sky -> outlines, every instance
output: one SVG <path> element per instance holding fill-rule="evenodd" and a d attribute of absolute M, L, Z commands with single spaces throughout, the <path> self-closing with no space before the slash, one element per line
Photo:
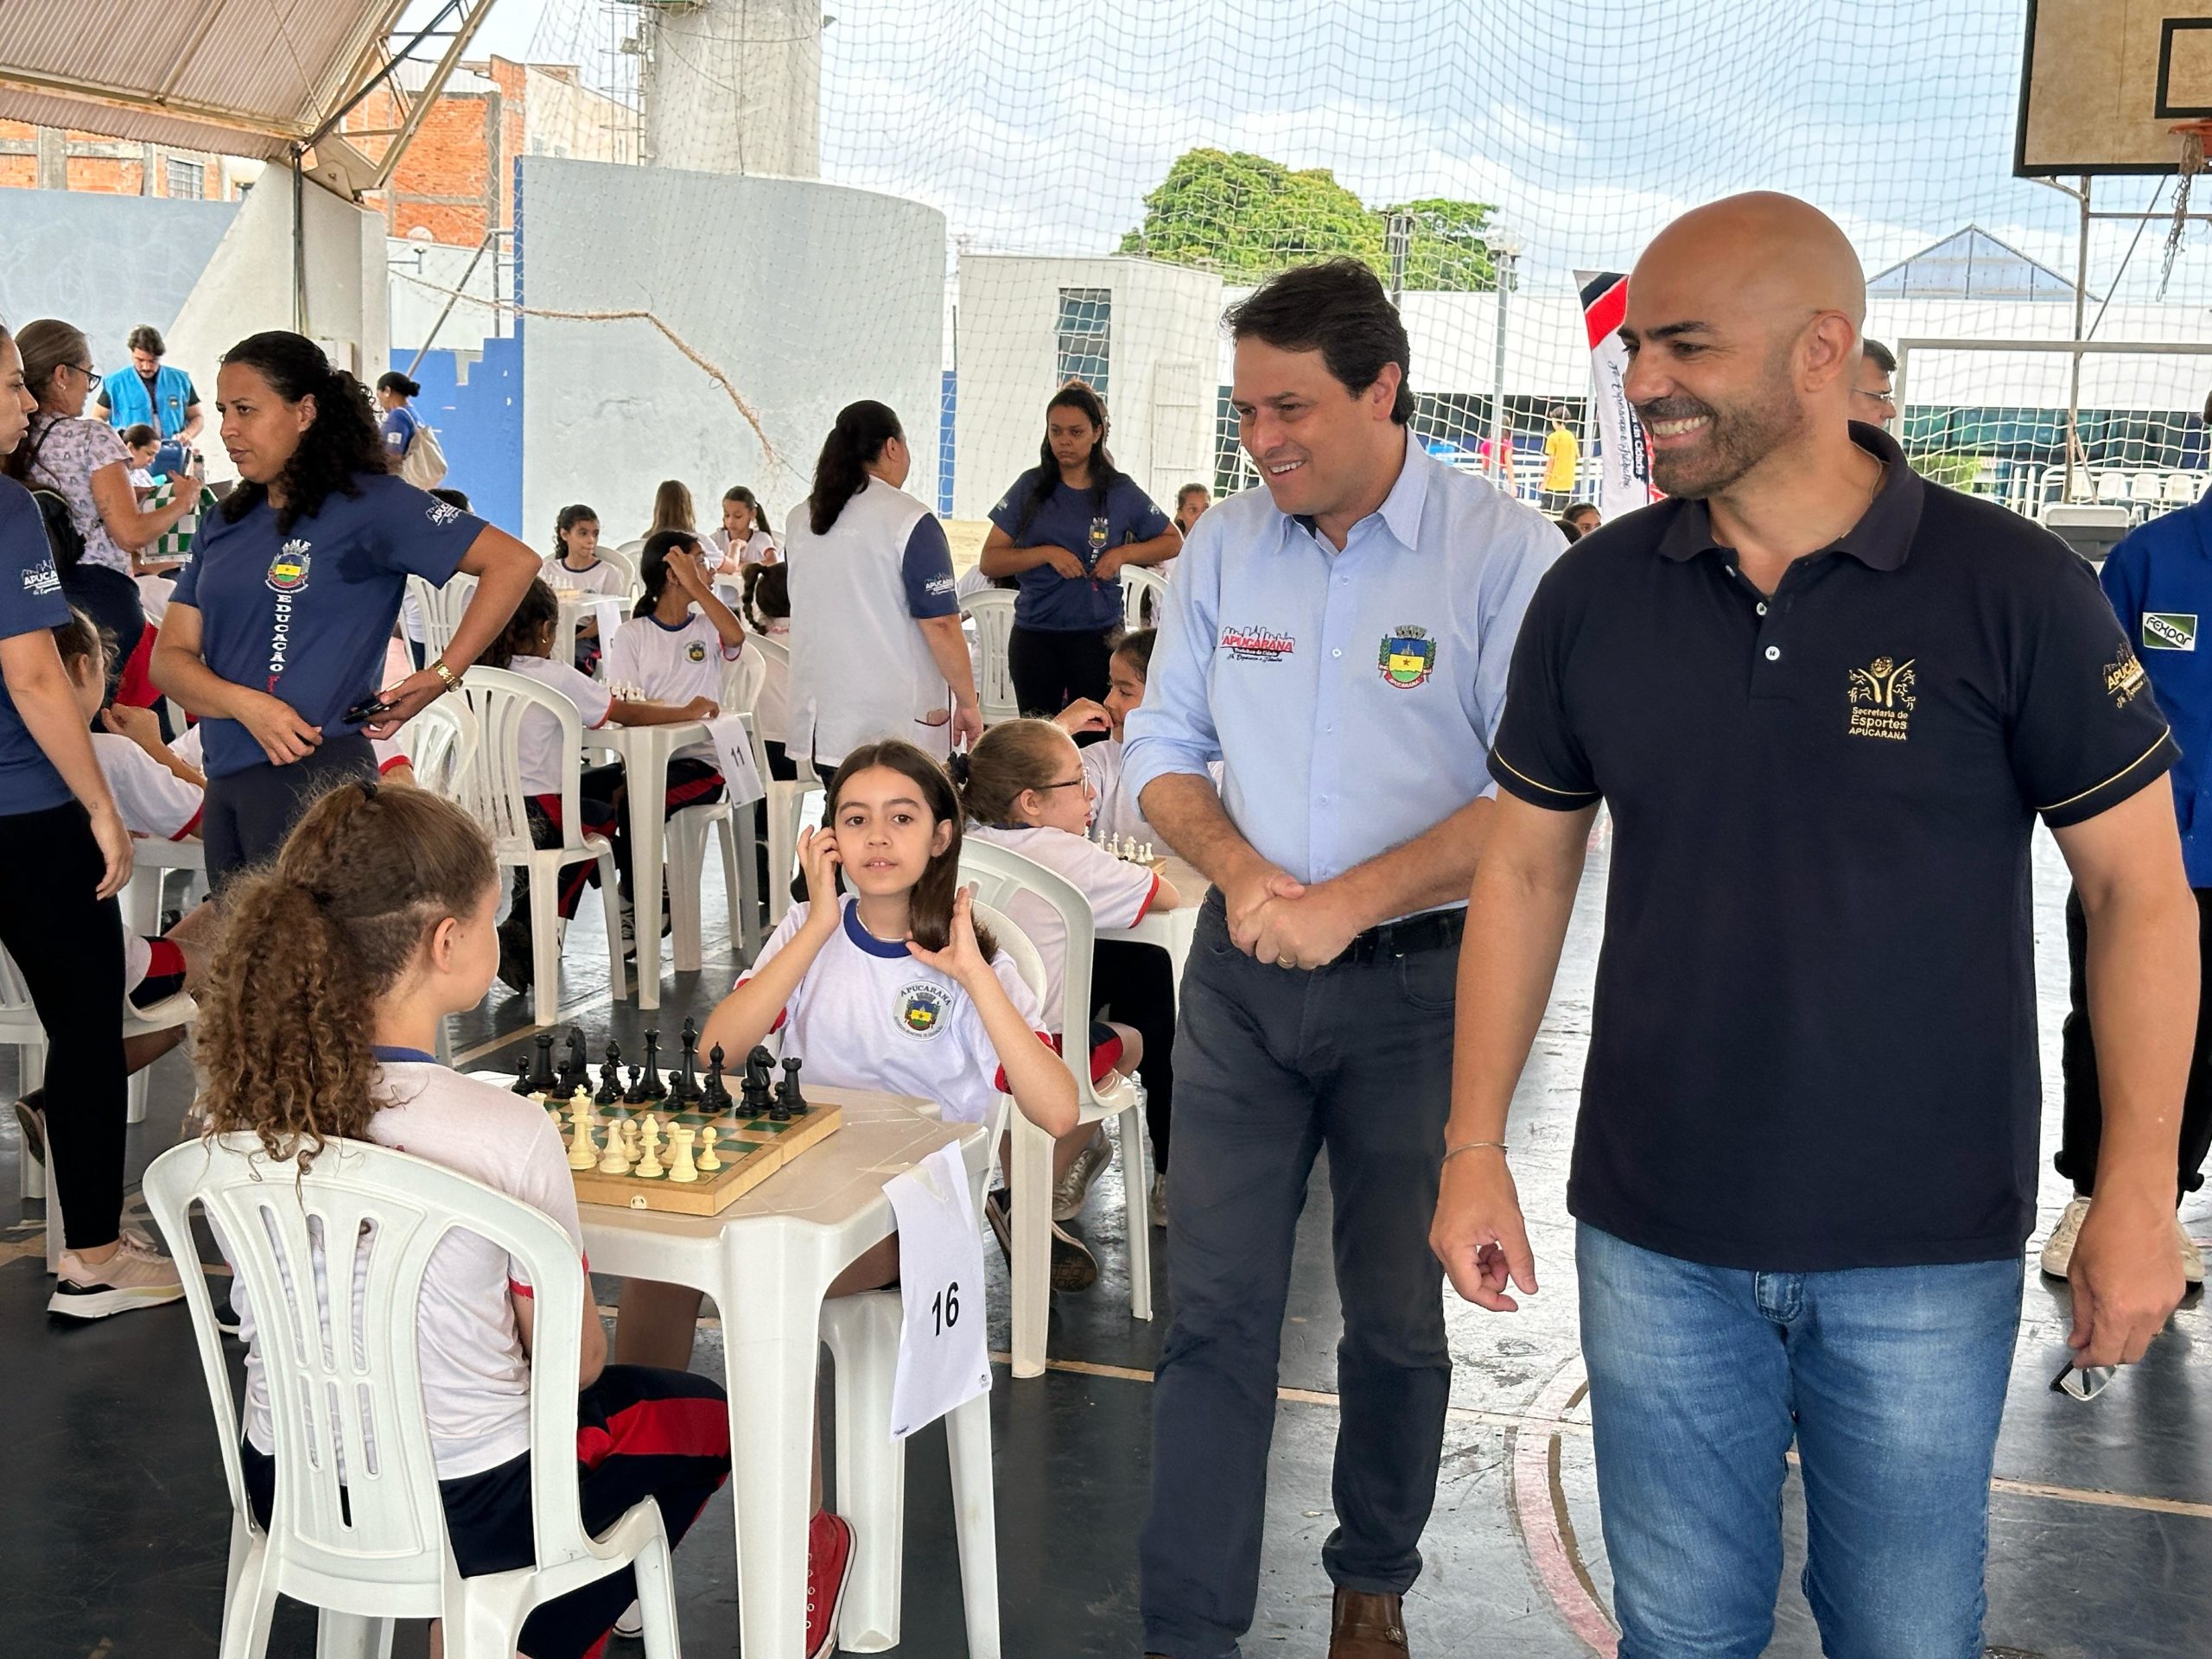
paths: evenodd
<path fill-rule="evenodd" d="M 1622 266 L 1675 212 L 1720 194 L 1758 186 L 1792 190 L 1832 213 L 1856 241 L 1870 274 L 1971 221 L 2071 275 L 2075 210 L 2061 195 L 2010 175 L 2025 0 L 822 0 L 836 21 L 823 33 L 823 172 L 827 179 L 919 199 L 944 211 L 955 245 L 988 251 L 1109 252 L 1177 155 L 1197 143 L 1251 149 L 1294 166 L 1326 166 L 1371 205 L 1436 194 L 1488 200 L 1527 247 L 1525 281 L 1570 284 L 1575 270 Z M 604 51 L 635 14 L 615 0 L 499 0 L 476 47 L 511 56 L 613 60 Z M 2092 238 L 2092 287 L 2149 298 L 2157 281 L 2161 226 L 2143 238 L 2121 273 L 2134 226 L 2107 224 Z M 2177 269 L 2172 297 L 2212 301 L 2212 257 L 2202 227 Z M 2113 205 L 2146 207 L 2154 181 L 2110 181 Z M 756 16 L 771 16 L 791 0 L 756 0 Z"/>

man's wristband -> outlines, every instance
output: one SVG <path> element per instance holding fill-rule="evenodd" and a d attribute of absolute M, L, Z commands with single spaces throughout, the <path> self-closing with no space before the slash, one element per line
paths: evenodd
<path fill-rule="evenodd" d="M 1474 1141 L 1463 1143 L 1448 1147 L 1442 1160 L 1446 1162 L 1462 1154 L 1479 1149 L 1492 1148 L 1503 1152 L 1507 1150 L 1506 1143 L 1500 1141 Z"/>

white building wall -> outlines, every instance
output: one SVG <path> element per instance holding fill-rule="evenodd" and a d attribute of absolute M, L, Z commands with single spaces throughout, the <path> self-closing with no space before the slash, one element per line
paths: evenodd
<path fill-rule="evenodd" d="M 1170 510 L 1178 486 L 1211 476 L 1222 284 L 1209 273 L 1135 257 L 1065 258 L 966 254 L 960 260 L 957 349 L 958 384 L 954 517 L 984 518 L 1020 473 L 1037 463 L 1046 403 L 1062 383 L 1056 344 L 1062 288 L 1105 289 L 1112 295 L 1106 398 L 1110 428 L 1109 444 L 1120 467 Z"/>
<path fill-rule="evenodd" d="M 570 321 L 530 314 L 524 320 L 524 518 L 530 527 L 550 526 L 561 504 L 582 500 L 596 506 L 610 541 L 643 534 L 658 481 L 677 477 L 690 487 L 707 529 L 716 524 L 721 491 L 741 482 L 760 492 L 777 527 L 809 490 L 815 458 L 839 408 L 860 397 L 881 399 L 900 415 L 914 458 L 910 490 L 933 502 L 938 471 L 945 224 L 939 212 L 905 200 L 818 183 L 531 157 L 523 161 L 523 298 L 530 312 L 648 310 L 702 359 L 717 366 L 758 416 L 776 453 L 772 459 L 721 387 L 649 321 Z"/>
<path fill-rule="evenodd" d="M 645 159 L 655 166 L 815 179 L 819 173 L 822 0 L 702 0 L 689 8 L 634 7 L 647 48 L 643 87 Z"/>

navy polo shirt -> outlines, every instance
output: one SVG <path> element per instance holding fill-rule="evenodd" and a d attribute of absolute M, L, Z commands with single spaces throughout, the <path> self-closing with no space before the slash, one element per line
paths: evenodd
<path fill-rule="evenodd" d="M 1153 539 L 1167 531 L 1169 519 L 1134 480 L 1117 474 L 1105 491 L 1103 504 L 1095 490 L 1075 490 L 1058 483 L 1024 529 L 1020 523 L 1041 473 L 1039 468 L 1026 471 L 989 514 L 990 521 L 1022 548 L 1056 545 L 1071 551 L 1090 569 L 1109 548 Z M 1015 626 L 1049 632 L 1090 632 L 1117 627 L 1123 622 L 1123 601 L 1120 579 L 1066 578 L 1047 563 L 1019 573 Z"/>
<path fill-rule="evenodd" d="M 2049 533 L 2000 507 L 1925 483 L 1878 429 L 1853 424 L 1854 440 L 1889 464 L 1875 501 L 1840 542 L 1790 565 L 1772 596 L 1760 594 L 1713 538 L 1703 502 L 1670 499 L 1616 520 L 1569 549 L 1540 584 L 1518 639 L 1491 770 L 1501 786 L 1539 806 L 1571 810 L 1605 801 L 1615 822 L 1606 917 L 1568 1198 L 1577 1217 L 1645 1249 L 1724 1268 L 1805 1271 L 1991 1260 L 2018 1255 L 2032 1225 L 2040 1100 L 2030 907 L 2030 842 L 2035 817 L 2057 829 L 2094 817 L 2158 779 L 2177 753 L 2143 669 L 2086 564 Z"/>
<path fill-rule="evenodd" d="M 2160 707 L 2171 722 L 2182 753 L 2171 775 L 2188 878 L 2193 888 L 2212 888 L 2212 780 L 2204 760 L 2212 749 L 2212 496 L 2195 505 L 2153 519 L 2129 534 L 2112 551 L 2100 573 L 2103 588 L 2148 673 Z"/>
<path fill-rule="evenodd" d="M 0 478 L 0 639 L 51 629 L 69 620 L 69 613 L 41 514 L 28 489 L 13 480 Z M 25 725 L 3 683 L 0 681 L 0 817 L 59 807 L 72 798 L 68 787 Z"/>
<path fill-rule="evenodd" d="M 360 474 L 353 480 L 359 494 L 333 493 L 315 515 L 302 516 L 284 533 L 265 499 L 234 522 L 218 511 L 207 516 L 195 540 L 194 558 L 177 580 L 171 604 L 197 607 L 202 620 L 202 659 L 223 679 L 276 696 L 329 735 L 357 731 L 341 715 L 381 684 L 385 652 L 410 574 L 442 587 L 485 525 L 484 521 L 391 475 Z M 235 721 L 210 719 L 203 747 L 208 777 L 222 777 L 267 760 L 248 728 Z"/>

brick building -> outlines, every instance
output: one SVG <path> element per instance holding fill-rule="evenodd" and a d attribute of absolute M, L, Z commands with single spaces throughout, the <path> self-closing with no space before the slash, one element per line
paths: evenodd
<path fill-rule="evenodd" d="M 217 156 L 152 143 L 114 139 L 91 132 L 34 126 L 20 122 L 0 119 L 0 188 L 53 189 L 196 200 L 235 199 L 238 191 Z"/>

